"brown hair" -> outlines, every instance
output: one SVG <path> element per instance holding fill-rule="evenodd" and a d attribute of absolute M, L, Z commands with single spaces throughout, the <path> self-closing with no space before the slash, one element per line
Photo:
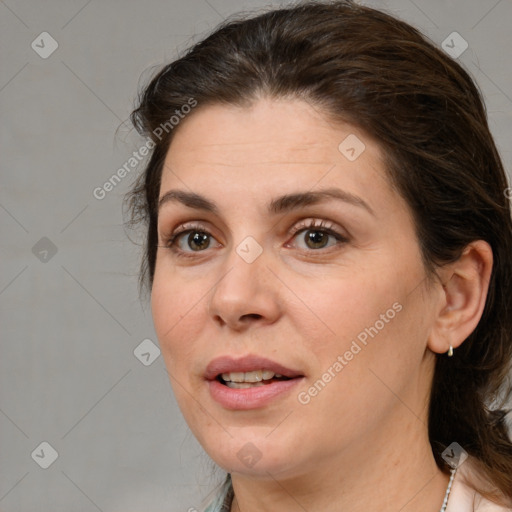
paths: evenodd
<path fill-rule="evenodd" d="M 437 266 L 457 260 L 465 246 L 474 240 L 486 240 L 493 249 L 494 264 L 485 310 L 476 329 L 455 353 L 455 357 L 437 356 L 429 409 L 429 437 L 439 468 L 448 472 L 440 453 L 455 440 L 473 457 L 483 478 L 494 487 L 471 485 L 494 501 L 512 499 L 512 445 L 507 429 L 503 407 L 510 395 L 507 378 L 512 358 L 512 227 L 506 175 L 487 123 L 486 111 L 480 93 L 467 72 L 410 25 L 380 11 L 344 0 L 329 2 L 307 2 L 253 16 L 228 19 L 210 35 L 157 73 L 140 95 L 138 106 L 130 117 L 138 132 L 151 138 L 156 145 L 145 170 L 126 199 L 131 212 L 130 225 L 143 221 L 148 229 L 139 285 L 151 288 L 155 269 L 157 238 L 157 206 L 163 162 L 175 130 L 168 130 L 162 138 L 158 128 L 193 97 L 200 107 L 210 104 L 248 105 L 260 96 L 275 98 L 301 98 L 318 107 L 329 119 L 351 123 L 377 139 L 384 153 L 390 181 L 407 202 L 413 214 L 418 241 L 428 275 L 433 277 Z"/>

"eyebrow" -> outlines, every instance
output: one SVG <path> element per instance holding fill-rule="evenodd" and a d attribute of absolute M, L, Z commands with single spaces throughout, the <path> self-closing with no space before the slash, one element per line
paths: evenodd
<path fill-rule="evenodd" d="M 329 199 L 336 199 L 367 210 L 371 215 L 375 215 L 373 209 L 360 197 L 349 192 L 336 188 L 323 189 L 325 190 L 314 191 L 298 192 L 284 195 L 271 200 L 268 205 L 268 212 L 275 214 L 279 214 L 295 210 L 305 206 L 316 204 Z M 178 202 L 187 207 L 213 213 L 217 215 L 219 211 L 216 204 L 205 197 L 196 193 L 179 190 L 170 190 L 160 198 L 158 207 L 159 211 L 166 204 L 172 202 Z"/>

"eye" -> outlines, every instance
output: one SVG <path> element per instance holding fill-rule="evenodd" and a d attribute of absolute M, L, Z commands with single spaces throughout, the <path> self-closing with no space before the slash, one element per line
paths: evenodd
<path fill-rule="evenodd" d="M 343 236 L 323 221 L 314 221 L 314 220 L 298 226 L 293 230 L 294 239 L 298 241 L 297 245 L 300 249 L 309 250 L 316 250 L 328 248 L 348 241 L 346 237 Z"/>
<path fill-rule="evenodd" d="M 178 241 L 178 245 L 181 250 L 187 250 L 189 247 L 193 252 L 205 250 L 209 248 L 212 239 L 209 234 L 204 232 L 198 231 L 190 231 L 179 234 L 177 237 Z M 185 246 L 183 248 L 183 241 Z M 188 236 L 184 236 L 186 233 Z"/>
<path fill-rule="evenodd" d="M 284 245 L 287 247 L 293 246 L 306 251 L 317 251 L 328 248 L 348 242 L 348 238 L 336 230 L 331 223 L 321 220 L 310 219 L 301 223 L 293 228 L 291 231 L 295 243 L 288 242 Z M 191 257 L 198 253 L 217 247 L 221 247 L 221 244 L 210 234 L 206 228 L 200 225 L 184 225 L 165 239 L 163 247 L 171 249 L 178 256 Z"/>
<path fill-rule="evenodd" d="M 182 253 L 188 253 L 187 256 L 191 253 L 195 253 L 202 252 L 215 246 L 219 246 L 220 245 L 210 233 L 203 226 L 191 226 L 189 227 L 183 226 L 183 229 L 179 230 L 171 235 L 165 242 L 165 247 L 171 249 L 179 255 L 184 255 Z"/>

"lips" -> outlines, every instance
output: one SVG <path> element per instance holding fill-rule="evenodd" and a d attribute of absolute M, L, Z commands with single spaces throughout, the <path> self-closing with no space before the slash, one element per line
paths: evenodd
<path fill-rule="evenodd" d="M 206 368 L 205 375 L 205 379 L 210 381 L 216 379 L 223 373 L 240 372 L 247 372 L 261 370 L 269 370 L 275 373 L 291 379 L 304 376 L 301 372 L 287 367 L 269 359 L 259 356 L 253 355 L 249 355 L 239 358 L 234 358 L 230 356 L 224 356 L 213 359 Z"/>
<path fill-rule="evenodd" d="M 292 392 L 304 380 L 304 375 L 297 370 L 289 368 L 279 363 L 263 357 L 252 355 L 239 358 L 234 358 L 230 356 L 219 357 L 211 361 L 206 368 L 205 377 L 209 392 L 211 398 L 225 409 L 232 411 L 251 410 L 264 408 L 281 400 L 289 400 Z M 247 372 L 254 372 L 258 370 L 266 370 L 281 376 L 269 380 L 247 384 L 232 382 L 224 382 L 222 374 L 231 376 L 235 374 L 242 375 Z"/>

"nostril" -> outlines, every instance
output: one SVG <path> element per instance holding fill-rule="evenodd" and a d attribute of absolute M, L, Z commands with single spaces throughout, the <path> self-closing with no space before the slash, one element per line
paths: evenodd
<path fill-rule="evenodd" d="M 262 317 L 262 315 L 258 314 L 246 314 L 242 316 L 241 319 L 242 320 L 246 318 L 257 319 L 261 319 Z"/>

